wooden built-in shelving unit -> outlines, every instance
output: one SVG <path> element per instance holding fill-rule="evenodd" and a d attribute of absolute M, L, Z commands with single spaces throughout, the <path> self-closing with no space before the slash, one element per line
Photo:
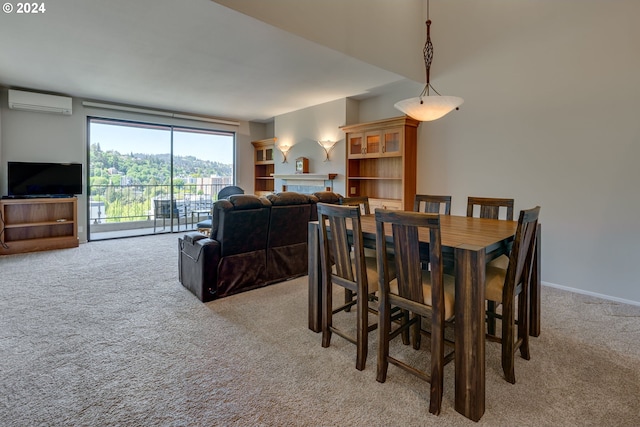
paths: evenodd
<path fill-rule="evenodd" d="M 0 201 L 0 212 L 2 216 L 0 220 L 0 255 L 75 247 L 79 245 L 77 233 L 77 197 L 68 198 L 40 198 L 18 199 L 4 199 Z"/>
<path fill-rule="evenodd" d="M 254 147 L 254 193 L 259 196 L 270 194 L 274 192 L 274 180 L 273 175 L 275 171 L 274 157 L 274 153 L 276 138 L 263 139 L 265 140 L 253 141 L 252 144 Z"/>
<path fill-rule="evenodd" d="M 419 122 L 406 116 L 340 127 L 346 133 L 347 163 L 346 192 L 348 197 L 359 196 L 368 196 L 372 212 L 376 208 L 395 209 L 412 211 L 416 188 L 417 129 Z"/>

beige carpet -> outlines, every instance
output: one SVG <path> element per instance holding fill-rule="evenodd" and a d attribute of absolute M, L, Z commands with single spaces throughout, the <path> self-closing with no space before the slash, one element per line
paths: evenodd
<path fill-rule="evenodd" d="M 387 383 L 375 382 L 377 334 L 372 334 L 366 371 L 355 370 L 355 347 L 335 335 L 330 348 L 320 346 L 320 336 L 307 329 L 307 277 L 203 304 L 182 287 L 177 280 L 177 235 L 165 235 L 87 243 L 73 249 L 0 257 L 0 425 L 5 426 L 203 426 L 226 425 L 358 426 L 561 425 L 640 425 L 640 308 L 543 287 L 543 334 L 531 342 L 532 360 L 516 359 L 517 384 L 511 386 L 502 379 L 498 344 L 487 343 L 486 412 L 478 424 L 459 415 L 453 408 L 454 364 L 447 365 L 442 414 L 437 417 L 428 413 L 428 385 L 390 365 Z M 416 358 L 415 353 L 398 344 L 394 348 Z"/>

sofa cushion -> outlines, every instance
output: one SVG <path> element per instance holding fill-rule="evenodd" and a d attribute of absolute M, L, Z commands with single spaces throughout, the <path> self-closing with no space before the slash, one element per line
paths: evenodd
<path fill-rule="evenodd" d="M 331 191 L 323 191 L 319 192 L 316 192 L 312 194 L 316 197 L 317 197 L 318 201 L 323 203 L 338 204 L 342 198 L 343 197 L 339 194 Z"/>
<path fill-rule="evenodd" d="M 281 193 L 270 194 L 265 197 L 271 202 L 272 206 L 292 205 L 310 204 L 309 196 L 304 194 L 293 192 L 283 192 Z"/>
<path fill-rule="evenodd" d="M 226 199 L 216 201 L 213 206 L 213 214 L 212 214 L 210 238 L 218 240 L 218 231 L 220 227 L 221 213 L 223 211 L 261 209 L 261 208 L 270 207 L 270 203 L 267 199 L 253 195 L 246 195 L 233 195 Z"/>

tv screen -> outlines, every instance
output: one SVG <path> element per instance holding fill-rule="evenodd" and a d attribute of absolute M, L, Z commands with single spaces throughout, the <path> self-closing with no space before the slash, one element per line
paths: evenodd
<path fill-rule="evenodd" d="M 9 196 L 72 196 L 78 194 L 82 194 L 82 165 L 78 163 L 43 163 L 21 162 L 8 162 L 8 192 Z"/>

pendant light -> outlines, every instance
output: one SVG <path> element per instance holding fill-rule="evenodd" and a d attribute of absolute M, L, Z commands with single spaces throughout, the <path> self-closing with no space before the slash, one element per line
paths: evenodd
<path fill-rule="evenodd" d="M 427 39 L 423 51 L 426 73 L 426 84 L 419 97 L 411 98 L 400 101 L 393 106 L 407 115 L 419 121 L 430 121 L 438 119 L 444 116 L 453 110 L 458 108 L 464 101 L 462 98 L 454 96 L 441 96 L 430 83 L 430 68 L 433 57 L 433 45 L 430 38 L 430 29 L 431 21 L 429 18 L 429 3 L 427 0 L 427 19 L 426 23 L 427 31 Z M 430 94 L 432 90 L 436 95 Z"/>

